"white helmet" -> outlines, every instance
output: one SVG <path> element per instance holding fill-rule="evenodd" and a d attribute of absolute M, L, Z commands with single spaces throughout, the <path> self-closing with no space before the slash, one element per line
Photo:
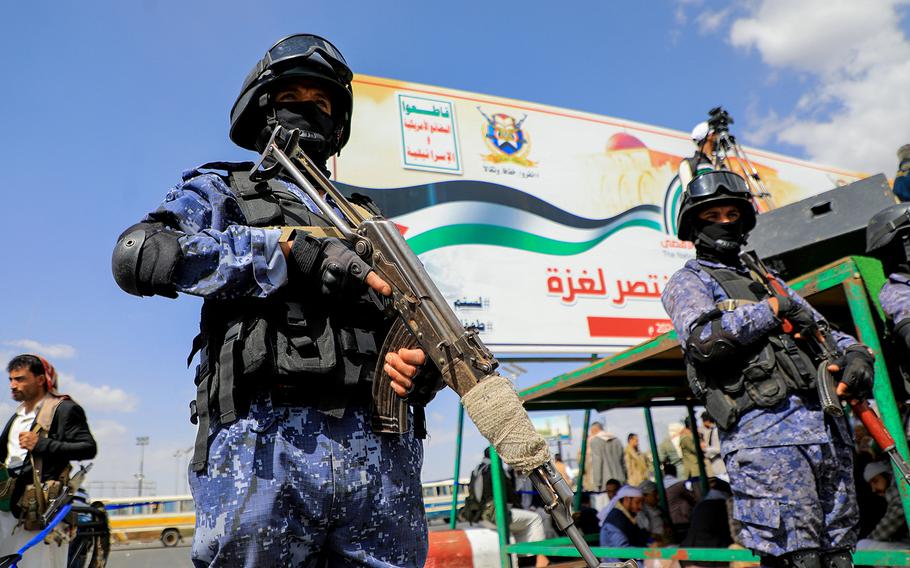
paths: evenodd
<path fill-rule="evenodd" d="M 691 138 L 695 145 L 700 147 L 708 137 L 710 133 L 710 127 L 708 122 L 704 121 L 699 123 L 692 129 Z"/>

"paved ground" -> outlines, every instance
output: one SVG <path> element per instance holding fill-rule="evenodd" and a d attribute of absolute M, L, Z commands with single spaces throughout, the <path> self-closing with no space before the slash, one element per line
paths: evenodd
<path fill-rule="evenodd" d="M 112 551 L 107 564 L 108 568 L 159 568 L 165 566 L 169 568 L 193 568 L 190 559 L 190 547 L 188 541 L 186 544 L 172 548 L 165 548 L 159 543 L 143 545 L 116 546 Z"/>

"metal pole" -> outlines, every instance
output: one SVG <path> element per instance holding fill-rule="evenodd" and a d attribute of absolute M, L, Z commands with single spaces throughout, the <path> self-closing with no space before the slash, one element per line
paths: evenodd
<path fill-rule="evenodd" d="M 573 506 L 576 511 L 580 510 L 581 504 L 581 498 L 583 490 L 583 478 L 585 471 L 585 466 L 587 447 L 587 441 L 589 433 L 591 410 L 586 408 L 584 416 L 583 433 L 581 444 L 581 450 L 580 454 L 577 480 Z"/>
<path fill-rule="evenodd" d="M 883 422 L 894 440 L 898 452 L 904 459 L 908 459 L 908 444 L 892 388 L 869 304 L 869 300 L 864 288 L 855 280 L 848 280 L 843 282 L 849 309 L 857 331 L 858 339 L 875 352 L 874 370 L 875 374 L 873 389 L 874 398 Z M 910 524 L 910 486 L 902 480 L 898 482 L 906 519 Z M 893 479 L 901 480 L 898 470 L 892 466 Z"/>
<path fill-rule="evenodd" d="M 696 418 L 693 406 L 690 403 L 687 408 L 695 449 L 698 461 L 699 476 L 701 491 L 701 498 L 704 499 L 709 491 L 709 484 L 705 466 L 705 460 L 700 441 L 700 436 L 697 435 L 698 433 Z"/>
<path fill-rule="evenodd" d="M 452 502 L 450 516 L 450 529 L 455 530 L 457 525 L 457 511 L 459 487 L 460 467 L 460 463 L 462 451 L 462 441 L 464 418 L 464 406 L 459 402 L 458 405 L 458 417 L 457 428 L 454 472 L 453 477 L 453 481 Z"/>
<path fill-rule="evenodd" d="M 176 470 L 175 471 L 175 484 L 174 495 L 178 495 L 180 492 L 180 487 L 179 483 L 180 479 L 180 465 L 181 459 L 180 459 L 183 454 L 182 450 L 178 450 L 172 455 L 175 459 Z"/>
<path fill-rule="evenodd" d="M 655 483 L 657 486 L 660 504 L 664 512 L 668 512 L 668 505 L 664 486 L 658 449 L 654 429 L 652 416 L 650 407 L 644 406 L 644 412 L 646 425 L 652 457 L 652 464 L 654 469 Z"/>
<path fill-rule="evenodd" d="M 493 488 L 493 495 L 495 507 L 496 523 L 499 542 L 499 555 L 502 568 L 510 568 L 511 564 L 506 548 L 509 542 L 509 531 L 505 498 L 505 492 L 504 483 L 502 478 L 503 472 L 500 459 L 494 447 L 490 445 L 491 473 Z"/>
<path fill-rule="evenodd" d="M 144 473 L 144 448 L 149 444 L 149 437 L 147 436 L 136 437 L 136 443 L 140 448 L 140 459 L 138 479 L 138 496 L 142 496 Z"/>

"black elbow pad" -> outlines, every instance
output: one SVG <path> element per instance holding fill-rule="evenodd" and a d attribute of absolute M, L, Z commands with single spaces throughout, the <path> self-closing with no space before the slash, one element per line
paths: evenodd
<path fill-rule="evenodd" d="M 692 329 L 687 341 L 686 348 L 687 353 L 697 361 L 703 363 L 715 363 L 730 359 L 737 351 L 738 342 L 722 328 L 720 317 L 707 322 L 698 324 Z M 701 338 L 705 327 L 711 327 L 706 339 Z"/>
<path fill-rule="evenodd" d="M 182 255 L 179 243 L 179 233 L 164 227 L 159 223 L 139 223 L 129 228 L 119 237 L 112 256 L 112 270 L 115 281 L 125 292 L 139 296 L 150 296 L 156 294 L 172 298 L 178 297 L 173 282 L 173 273 Z"/>

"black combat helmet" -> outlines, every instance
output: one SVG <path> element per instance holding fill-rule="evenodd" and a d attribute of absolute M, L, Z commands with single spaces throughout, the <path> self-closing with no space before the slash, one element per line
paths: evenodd
<path fill-rule="evenodd" d="M 275 43 L 249 73 L 243 83 L 240 94 L 231 110 L 230 139 L 243 148 L 257 151 L 256 142 L 266 124 L 267 109 L 270 105 L 269 92 L 281 81 L 294 77 L 315 79 L 331 92 L 332 100 L 332 114 L 336 129 L 328 144 L 328 155 L 336 154 L 347 142 L 349 138 L 353 100 L 351 83 L 353 75 L 343 56 L 333 44 L 318 36 L 310 34 L 296 34 L 284 38 Z"/>
<path fill-rule="evenodd" d="M 708 207 L 726 204 L 734 204 L 739 206 L 744 233 L 749 233 L 756 225 L 756 214 L 751 194 L 745 181 L 742 177 L 732 172 L 724 170 L 715 170 L 698 175 L 689 182 L 684 193 L 683 199 L 677 219 L 677 236 L 681 241 L 695 241 L 695 225 L 694 220 L 699 212 Z"/>
<path fill-rule="evenodd" d="M 910 202 L 890 206 L 872 216 L 867 226 L 866 233 L 866 250 L 867 254 L 881 258 L 892 243 L 898 244 L 899 236 L 910 235 Z"/>

